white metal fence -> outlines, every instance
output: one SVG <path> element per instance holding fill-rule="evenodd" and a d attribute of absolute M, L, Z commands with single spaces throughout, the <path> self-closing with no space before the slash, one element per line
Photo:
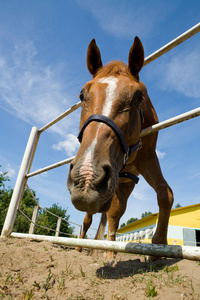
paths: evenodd
<path fill-rule="evenodd" d="M 30 134 L 29 138 L 22 161 L 12 196 L 7 214 L 1 234 L 1 237 L 6 237 L 11 234 L 14 223 L 16 216 L 17 210 L 19 210 L 20 204 L 27 182 L 28 178 L 32 177 L 47 171 L 69 163 L 73 160 L 74 156 L 40 169 L 33 172 L 30 172 L 35 153 L 41 133 L 43 132 L 74 111 L 81 106 L 81 102 L 79 102 L 73 106 L 62 114 L 40 129 L 33 127 Z M 148 64 L 170 50 L 194 35 L 200 31 L 200 23 L 199 23 L 193 27 L 152 54 L 145 59 L 144 65 Z M 200 107 L 175 117 L 159 123 L 155 125 L 149 127 L 143 130 L 141 135 L 144 136 L 162 129 L 198 116 L 200 115 Z M 30 229 L 30 233 L 34 233 L 34 227 L 36 224 L 37 213 L 36 208 L 31 221 L 29 218 L 31 225 Z M 58 236 L 59 228 L 61 220 L 58 218 L 57 228 L 55 231 L 56 236 Z M 12 233 L 12 236 L 17 236 L 17 233 Z M 77 225 L 82 225 L 80 224 L 73 223 Z"/>

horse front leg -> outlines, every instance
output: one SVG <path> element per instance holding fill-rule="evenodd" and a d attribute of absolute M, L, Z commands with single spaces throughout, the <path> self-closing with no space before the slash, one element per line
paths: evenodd
<path fill-rule="evenodd" d="M 132 181 L 131 181 L 124 183 L 120 183 L 117 189 L 111 204 L 111 206 L 107 213 L 108 225 L 107 241 L 115 241 L 116 233 L 117 230 L 119 226 L 119 222 L 126 209 L 127 203 L 128 198 L 133 189 L 135 185 Z M 115 259 L 116 253 L 113 251 L 107 251 L 105 252 L 104 253 L 104 257 L 108 259 Z"/>
<path fill-rule="evenodd" d="M 83 228 L 80 238 L 85 238 L 86 234 L 88 230 L 91 225 L 92 221 L 92 215 L 88 213 L 87 212 L 83 222 Z M 82 247 L 77 247 L 74 249 L 80 252 L 82 251 Z"/>
<path fill-rule="evenodd" d="M 157 198 L 159 209 L 159 214 L 157 226 L 156 231 L 152 239 L 152 243 L 157 244 L 167 244 L 167 231 L 171 208 L 173 204 L 173 192 L 164 178 L 162 174 L 159 162 L 157 157 L 156 152 L 150 153 L 149 151 L 147 159 L 144 156 L 137 167 L 138 170 L 145 179 L 154 189 L 157 194 Z"/>

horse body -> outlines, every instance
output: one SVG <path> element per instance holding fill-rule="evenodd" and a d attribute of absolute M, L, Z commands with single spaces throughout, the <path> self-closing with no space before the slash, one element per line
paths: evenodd
<path fill-rule="evenodd" d="M 93 213 L 102 212 L 104 217 L 102 222 L 105 227 L 105 214 L 107 215 L 108 223 L 108 240 L 115 240 L 115 233 L 118 228 L 120 218 L 125 211 L 128 198 L 134 187 L 135 183 L 128 178 L 119 177 L 120 170 L 124 168 L 123 172 L 128 172 L 138 176 L 140 173 L 150 185 L 156 191 L 159 208 L 159 218 L 156 231 L 151 242 L 156 243 L 167 244 L 167 229 L 170 212 L 173 202 L 173 194 L 162 174 L 156 152 L 157 133 L 146 136 L 141 139 L 142 146 L 130 155 L 125 166 L 124 161 L 125 154 L 119 138 L 113 128 L 102 122 L 90 121 L 81 133 L 81 144 L 76 156 L 71 164 L 68 179 L 68 187 L 71 194 L 71 198 L 72 202 L 77 209 L 87 212 L 84 222 L 82 237 L 84 236 L 91 223 Z M 81 92 L 80 97 L 82 104 L 82 109 L 80 121 L 80 131 L 88 118 L 96 114 L 105 116 L 113 121 L 117 126 L 121 132 L 128 146 L 136 145 L 140 139 L 141 130 L 158 122 L 157 116 L 148 94 L 145 85 L 139 80 L 139 72 L 143 66 L 144 58 L 144 54 L 143 47 L 139 39 L 136 37 L 129 53 L 129 62 L 128 66 L 122 62 L 114 61 L 102 67 L 100 52 L 93 39 L 88 47 L 87 60 L 87 65 L 90 72 L 93 76 L 93 79 L 85 84 Z M 143 110 L 144 122 L 142 122 L 141 115 L 141 109 Z"/>

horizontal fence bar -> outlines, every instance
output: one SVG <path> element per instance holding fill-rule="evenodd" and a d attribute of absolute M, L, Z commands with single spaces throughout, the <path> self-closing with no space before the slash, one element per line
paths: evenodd
<path fill-rule="evenodd" d="M 39 133 L 41 133 L 50 127 L 55 124 L 62 119 L 80 107 L 82 103 L 80 100 L 79 102 L 74 105 L 70 108 L 64 112 L 59 116 L 44 126 L 40 129 L 39 128 Z"/>
<path fill-rule="evenodd" d="M 164 121 L 157 124 L 151 126 L 147 128 L 143 129 L 141 135 L 142 137 L 146 135 L 151 134 L 158 131 L 171 126 L 185 121 L 198 116 L 200 115 L 200 107 L 195 109 L 177 116 Z"/>
<path fill-rule="evenodd" d="M 200 31 L 200 23 L 196 24 L 196 25 L 185 32 L 170 42 L 156 51 L 152 54 L 145 58 L 144 65 L 144 66 L 150 63 L 151 62 L 164 54 L 174 48 L 178 45 L 185 41 Z"/>
<path fill-rule="evenodd" d="M 49 241 L 53 243 L 69 246 L 76 246 L 81 247 L 92 248 L 100 250 L 106 250 L 118 252 L 146 255 L 175 258 L 180 258 L 199 261 L 200 259 L 200 247 L 184 246 L 171 245 L 153 244 L 136 243 L 126 242 L 116 242 L 101 240 L 78 239 L 72 238 L 56 237 L 40 235 L 17 233 L 12 232 L 11 237 L 24 238 L 28 238 L 34 240 L 45 241 Z"/>
<path fill-rule="evenodd" d="M 75 156 L 74 156 L 70 158 L 68 158 L 66 159 L 61 161 L 48 166 L 35 171 L 26 175 L 27 178 L 32 177 L 39 174 L 46 172 L 44 171 L 48 171 L 50 170 L 64 165 L 69 163 L 73 160 Z"/>
<path fill-rule="evenodd" d="M 18 212 L 24 216 L 24 218 L 26 218 L 30 223 L 35 225 L 37 227 L 51 231 L 56 233 L 56 230 L 50 228 L 45 226 L 34 223 L 28 216 L 19 209 Z M 74 235 L 67 233 L 66 233 L 59 231 L 60 234 L 63 234 L 67 236 L 74 236 Z M 55 215 L 55 216 L 59 218 L 59 217 Z"/>
<path fill-rule="evenodd" d="M 154 125 L 147 128 L 143 129 L 141 135 L 142 137 L 153 133 L 163 129 L 182 122 L 198 116 L 200 115 L 200 107 L 185 113 L 169 119 Z M 27 178 L 32 177 L 36 175 L 40 174 L 44 172 L 58 167 L 69 163 L 73 160 L 75 156 L 72 157 L 46 167 L 40 169 L 26 175 Z"/>

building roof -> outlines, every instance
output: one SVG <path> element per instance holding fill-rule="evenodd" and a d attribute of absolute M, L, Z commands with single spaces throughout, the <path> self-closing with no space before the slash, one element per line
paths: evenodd
<path fill-rule="evenodd" d="M 155 221 L 155 224 L 158 218 L 158 214 L 160 213 L 156 212 L 158 213 L 154 213 L 136 221 L 129 224 L 118 229 L 117 232 L 120 233 L 122 231 L 128 231 L 128 229 L 134 226 L 135 227 L 139 227 L 141 223 L 147 222 L 152 220 L 152 222 L 154 217 Z M 170 214 L 177 213 L 175 212 L 180 212 L 186 210 L 195 208 L 196 209 L 200 209 L 200 203 L 196 203 L 198 204 L 195 204 L 178 208 L 172 209 Z"/>

